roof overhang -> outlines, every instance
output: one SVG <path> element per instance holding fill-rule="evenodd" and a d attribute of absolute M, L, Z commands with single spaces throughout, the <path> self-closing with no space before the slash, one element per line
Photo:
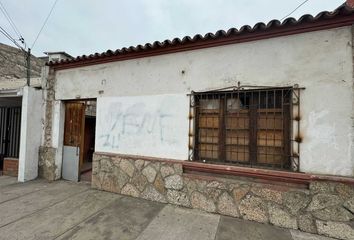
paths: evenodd
<path fill-rule="evenodd" d="M 282 22 L 274 19 L 267 24 L 263 23 L 257 23 L 253 28 L 247 25 L 243 26 L 239 30 L 232 28 L 227 31 L 219 30 L 215 34 L 209 33 L 204 36 L 198 34 L 192 38 L 188 36 L 182 39 L 176 38 L 172 40 L 166 40 L 162 42 L 157 41 L 152 44 L 148 43 L 143 46 L 139 45 L 135 47 L 123 48 L 115 51 L 109 50 L 101 54 L 97 53 L 87 56 L 85 55 L 70 59 L 46 63 L 55 70 L 59 70 L 86 66 L 126 60 L 159 55 L 200 49 L 240 43 L 296 34 L 349 26 L 354 23 L 354 9 L 343 5 L 332 12 L 320 12 L 317 16 L 305 15 L 297 20 L 290 18 L 286 19 Z"/>

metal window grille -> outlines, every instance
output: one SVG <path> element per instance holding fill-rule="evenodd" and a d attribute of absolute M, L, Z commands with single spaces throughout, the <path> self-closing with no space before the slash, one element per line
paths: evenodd
<path fill-rule="evenodd" d="M 239 85 L 231 90 L 226 89 L 204 92 L 193 92 L 190 96 L 190 147 L 189 160 L 223 164 L 232 164 L 253 167 L 264 167 L 278 169 L 299 171 L 299 144 L 300 140 L 299 133 L 299 104 L 300 92 L 298 87 L 272 88 L 268 87 L 256 88 L 249 86 L 243 86 Z"/>

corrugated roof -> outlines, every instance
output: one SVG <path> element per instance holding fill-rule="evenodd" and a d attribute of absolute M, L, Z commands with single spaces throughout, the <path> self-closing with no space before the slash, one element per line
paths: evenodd
<path fill-rule="evenodd" d="M 220 30 L 215 33 L 208 33 L 203 36 L 198 34 L 193 37 L 187 36 L 181 39 L 176 37 L 172 40 L 166 40 L 162 42 L 157 41 L 143 45 L 139 45 L 115 50 L 108 50 L 105 52 L 79 56 L 75 58 L 63 60 L 56 62 L 50 62 L 46 65 L 59 69 L 71 68 L 103 63 L 144 57 L 183 51 L 217 46 L 242 42 L 258 40 L 268 38 L 294 34 L 338 27 L 351 25 L 354 21 L 354 9 L 349 7 L 345 3 L 332 12 L 324 11 L 314 16 L 308 14 L 304 15 L 297 20 L 291 17 L 286 19 L 282 22 L 278 20 L 273 20 L 266 24 L 262 22 L 256 24 L 252 27 L 248 25 L 244 25 L 240 29 L 232 28 L 226 31 Z"/>

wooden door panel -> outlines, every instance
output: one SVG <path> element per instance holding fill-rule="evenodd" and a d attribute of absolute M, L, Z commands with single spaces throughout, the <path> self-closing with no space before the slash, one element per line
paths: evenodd
<path fill-rule="evenodd" d="M 65 107 L 65 119 L 64 130 L 63 169 L 62 177 L 67 180 L 78 181 L 80 175 L 79 175 L 83 162 L 84 144 L 85 110 L 85 103 L 80 101 L 76 102 L 66 102 Z"/>
<path fill-rule="evenodd" d="M 85 107 L 84 103 L 78 102 L 69 102 L 67 104 L 66 102 L 65 119 L 64 138 L 64 145 L 68 146 L 72 146 L 76 147 L 81 146 L 82 138 L 82 133 L 84 121 Z"/>

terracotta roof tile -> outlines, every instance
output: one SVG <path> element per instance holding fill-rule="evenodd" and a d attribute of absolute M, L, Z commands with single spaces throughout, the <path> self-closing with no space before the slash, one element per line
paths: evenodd
<path fill-rule="evenodd" d="M 278 20 L 272 20 L 266 24 L 262 22 L 257 23 L 252 27 L 248 25 L 244 25 L 240 29 L 232 28 L 226 31 L 220 30 L 215 33 L 206 33 L 203 37 L 200 33 L 192 37 L 186 36 L 181 39 L 177 38 L 170 40 L 166 40 L 161 42 L 157 41 L 143 45 L 131 46 L 127 48 L 118 49 L 114 51 L 109 49 L 105 52 L 79 56 L 75 58 L 63 60 L 56 62 L 50 62 L 46 65 L 59 69 L 69 68 L 115 61 L 156 55 L 201 48 L 255 40 L 304 32 L 312 31 L 350 25 L 354 22 L 354 9 L 343 4 L 332 12 L 324 11 L 314 16 L 308 14 L 304 15 L 297 20 L 291 17 L 286 19 L 282 22 Z"/>

